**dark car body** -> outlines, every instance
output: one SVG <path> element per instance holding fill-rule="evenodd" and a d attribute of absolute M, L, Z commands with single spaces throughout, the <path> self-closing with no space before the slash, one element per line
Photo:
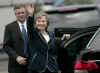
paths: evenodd
<path fill-rule="evenodd" d="M 68 33 L 66 34 L 71 34 L 71 38 L 63 41 L 60 45 L 60 48 L 58 52 L 59 58 L 58 56 L 58 61 L 63 72 L 63 73 L 68 72 L 70 73 L 71 70 L 75 71 L 74 70 L 74 66 L 75 62 L 77 59 L 77 57 L 80 53 L 80 51 L 85 49 L 88 43 L 93 36 L 96 31 L 98 30 L 100 22 L 100 13 L 99 6 L 95 5 L 70 5 L 72 6 L 59 7 L 53 8 L 46 10 L 42 10 L 45 12 L 49 15 L 50 21 L 50 25 L 48 29 L 48 30 L 53 31 L 55 32 L 55 36 L 58 38 L 62 36 L 62 34 Z M 68 66 L 71 65 L 73 66 Z M 72 71 L 71 73 L 73 73 Z M 67 63 L 68 62 L 70 63 Z M 68 68 L 69 67 L 71 68 Z"/>

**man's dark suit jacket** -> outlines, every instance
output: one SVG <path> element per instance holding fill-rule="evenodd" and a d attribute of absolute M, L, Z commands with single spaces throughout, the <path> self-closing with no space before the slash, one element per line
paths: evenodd
<path fill-rule="evenodd" d="M 27 68 L 23 65 L 19 65 L 16 61 L 16 58 L 19 56 L 24 56 L 24 43 L 21 33 L 20 28 L 17 22 L 18 21 L 15 21 L 11 23 L 7 25 L 6 25 L 5 29 L 4 40 L 4 46 L 5 50 L 7 53 L 9 57 L 8 68 L 8 72 L 11 73 L 25 73 L 26 71 L 25 72 L 23 71 L 27 69 L 24 68 Z"/>

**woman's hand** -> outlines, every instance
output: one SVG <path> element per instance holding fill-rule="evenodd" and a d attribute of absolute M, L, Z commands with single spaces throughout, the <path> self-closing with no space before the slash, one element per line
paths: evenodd
<path fill-rule="evenodd" d="M 61 73 L 61 71 L 58 71 L 58 73 Z"/>
<path fill-rule="evenodd" d="M 62 35 L 61 40 L 69 39 L 71 35 L 69 34 L 63 34 L 63 37 Z"/>
<path fill-rule="evenodd" d="M 33 16 L 34 13 L 34 9 L 35 11 L 33 4 L 27 3 L 26 3 L 25 7 L 29 15 L 29 16 Z"/>

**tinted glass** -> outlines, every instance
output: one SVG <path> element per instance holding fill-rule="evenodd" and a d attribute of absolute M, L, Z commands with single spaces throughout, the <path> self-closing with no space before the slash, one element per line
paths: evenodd
<path fill-rule="evenodd" d="M 100 51 L 100 28 L 99 28 L 91 39 L 87 45 L 87 49 L 91 49 L 98 50 Z"/>

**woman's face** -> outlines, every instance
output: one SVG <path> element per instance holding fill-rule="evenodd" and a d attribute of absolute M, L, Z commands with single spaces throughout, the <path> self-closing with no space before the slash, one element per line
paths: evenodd
<path fill-rule="evenodd" d="M 45 30 L 47 27 L 47 22 L 48 24 L 46 16 L 42 16 L 37 19 L 36 20 L 36 25 L 35 23 L 36 28 L 37 28 L 41 31 L 45 31 Z"/>

